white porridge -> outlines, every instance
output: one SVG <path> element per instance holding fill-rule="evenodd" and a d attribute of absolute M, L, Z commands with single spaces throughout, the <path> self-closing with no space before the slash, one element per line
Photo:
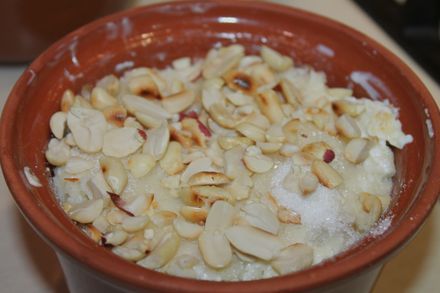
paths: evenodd
<path fill-rule="evenodd" d="M 55 192 L 64 210 L 93 240 L 125 259 L 147 268 L 183 277 L 212 280 L 246 280 L 266 278 L 305 269 L 345 250 L 371 230 L 389 205 L 395 167 L 393 153 L 388 144 L 400 149 L 412 141 L 412 136 L 403 134 L 396 109 L 388 103 L 353 97 L 351 89 L 326 87 L 326 75 L 307 66 L 295 67 L 292 59 L 264 46 L 259 55 L 245 55 L 242 45 L 210 49 L 205 59 L 179 58 L 164 70 L 142 67 L 128 70 L 119 78 L 109 74 L 92 86 L 86 86 L 76 95 L 68 89 L 61 98 L 61 110 L 51 116 L 50 127 L 54 137 L 49 141 L 46 157 L 49 163 L 55 166 L 53 181 Z"/>

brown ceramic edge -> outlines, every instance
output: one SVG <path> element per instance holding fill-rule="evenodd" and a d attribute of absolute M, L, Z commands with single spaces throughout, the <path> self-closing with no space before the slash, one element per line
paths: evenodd
<path fill-rule="evenodd" d="M 388 235 L 366 248 L 364 252 L 373 252 L 376 248 L 381 252 L 374 251 L 374 256 L 367 257 L 355 256 L 350 258 L 350 262 L 346 263 L 342 260 L 338 263 L 334 263 L 325 268 L 319 265 L 311 269 L 292 275 L 262 280 L 243 282 L 214 282 L 185 279 L 152 272 L 147 273 L 160 275 L 163 282 L 159 286 L 147 280 L 140 279 L 123 271 L 123 275 L 111 269 L 109 260 L 97 260 L 93 251 L 83 251 L 74 243 L 70 242 L 69 236 L 59 227 L 53 224 L 49 217 L 29 200 L 28 192 L 26 186 L 23 182 L 22 171 L 16 169 L 12 155 L 14 151 L 5 142 L 14 135 L 10 122 L 19 105 L 20 92 L 25 88 L 29 78 L 28 73 L 30 69 L 38 71 L 53 52 L 67 43 L 75 36 L 92 30 L 111 20 L 116 19 L 124 15 L 136 15 L 142 11 L 169 4 L 163 3 L 144 7 L 140 7 L 108 16 L 94 22 L 71 33 L 53 45 L 44 53 L 37 58 L 19 79 L 13 89 L 3 111 L 0 129 L 1 152 L 0 157 L 6 180 L 20 208 L 32 224 L 56 246 L 64 252 L 76 259 L 89 259 L 87 265 L 122 282 L 127 282 L 140 287 L 147 285 L 160 290 L 175 290 L 190 288 L 200 291 L 212 290 L 219 291 L 227 291 L 232 289 L 248 291 L 251 287 L 255 290 L 263 288 L 270 288 L 274 290 L 285 290 L 294 286 L 298 290 L 311 288 L 355 274 L 366 268 L 370 267 L 386 256 L 392 253 L 401 244 L 413 235 L 432 209 L 438 195 L 438 183 L 432 180 L 428 181 L 425 186 L 418 204 L 409 211 L 407 217 L 395 227 L 392 235 Z M 437 106 L 426 88 L 410 69 L 397 57 L 382 46 L 365 35 L 337 22 L 315 14 L 295 9 L 269 3 L 253 3 L 254 7 L 260 9 L 270 9 L 274 11 L 284 13 L 289 12 L 299 17 L 308 18 L 312 17 L 324 25 L 331 26 L 359 40 L 359 36 L 384 56 L 400 70 L 403 76 L 421 93 L 422 99 L 429 111 L 434 131 L 434 147 L 433 164 L 429 177 L 434 178 L 440 175 L 439 155 L 437 151 L 439 143 L 440 116 Z M 237 7 L 242 7 L 247 4 L 228 1 L 210 1 L 220 5 L 225 4 Z M 171 5 L 194 3 L 189 0 Z M 326 273 L 316 277 L 324 268 Z M 313 274 L 316 278 L 307 278 Z M 331 266 L 333 270 L 326 270 Z"/>

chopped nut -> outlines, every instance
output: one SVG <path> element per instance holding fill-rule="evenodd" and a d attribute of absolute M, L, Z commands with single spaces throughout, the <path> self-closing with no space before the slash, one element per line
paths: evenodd
<path fill-rule="evenodd" d="M 133 199 L 130 203 L 125 203 L 124 206 L 124 210 L 128 211 L 129 212 L 135 216 L 140 216 L 145 215 L 145 214 L 150 207 L 152 203 L 154 198 L 153 194 L 141 194 Z"/>
<path fill-rule="evenodd" d="M 204 157 L 202 158 L 196 159 L 191 162 L 184 171 L 181 176 L 181 180 L 183 183 L 187 183 L 190 177 L 197 173 L 202 172 L 207 172 L 216 171 L 211 167 L 212 161 L 210 158 Z"/>
<path fill-rule="evenodd" d="M 121 99 L 122 103 L 128 111 L 129 113 L 133 114 L 137 112 L 140 112 L 160 120 L 171 118 L 171 114 L 168 112 L 158 104 L 153 101 L 137 96 L 131 95 L 124 95 Z"/>
<path fill-rule="evenodd" d="M 149 221 L 149 217 L 147 216 L 136 216 L 134 217 L 127 217 L 122 220 L 122 227 L 124 231 L 129 232 L 129 233 L 138 231 L 142 229 L 147 225 Z"/>
<path fill-rule="evenodd" d="M 154 160 L 160 160 L 166 152 L 170 137 L 170 133 L 165 120 L 158 128 L 151 129 L 147 131 L 147 136 L 148 138 L 146 142 L 143 147 L 143 153 L 147 153 L 153 156 Z"/>
<path fill-rule="evenodd" d="M 284 275 L 293 272 L 298 271 L 310 267 L 313 263 L 313 249 L 309 246 L 305 244 L 301 243 L 296 243 L 292 245 L 281 250 L 280 254 L 275 257 L 271 262 L 272 267 L 279 273 Z"/>
<path fill-rule="evenodd" d="M 67 119 L 67 114 L 64 112 L 56 112 L 51 116 L 50 121 L 50 127 L 51 131 L 56 138 L 61 139 L 64 137 L 65 128 Z"/>
<path fill-rule="evenodd" d="M 276 92 L 272 90 L 267 90 L 257 95 L 256 100 L 261 111 L 272 123 L 277 123 L 281 121 L 284 117 L 284 114 L 281 108 L 279 98 Z"/>
<path fill-rule="evenodd" d="M 243 172 L 236 177 L 230 185 L 226 187 L 227 189 L 236 200 L 241 200 L 245 199 L 249 197 L 250 190 L 253 186 L 253 182 L 252 180 L 246 172 Z"/>
<path fill-rule="evenodd" d="M 104 136 L 102 152 L 107 156 L 119 158 L 125 157 L 137 151 L 144 143 L 147 138 L 144 131 L 135 128 L 127 127 L 118 128 L 112 129 L 106 132 Z"/>
<path fill-rule="evenodd" d="M 128 179 L 127 174 L 122 163 L 118 159 L 110 157 L 102 157 L 99 161 L 102 172 L 106 181 L 112 189 L 114 193 L 119 194 L 123 191 L 127 183 Z"/>
<path fill-rule="evenodd" d="M 185 118 L 181 121 L 182 125 L 182 128 L 187 131 L 191 133 L 192 137 L 192 139 L 197 145 L 202 147 L 205 148 L 206 146 L 206 141 L 211 135 L 209 131 L 204 124 L 201 123 L 198 119 L 190 118 Z"/>
<path fill-rule="evenodd" d="M 220 185 L 225 184 L 229 182 L 229 178 L 222 173 L 216 172 L 198 172 L 200 173 L 193 174 L 189 179 L 188 183 L 190 186 L 201 185 Z"/>
<path fill-rule="evenodd" d="M 65 167 L 65 171 L 71 174 L 78 174 L 91 169 L 94 167 L 94 162 L 90 161 L 77 157 L 71 157 L 67 162 Z"/>
<path fill-rule="evenodd" d="M 180 243 L 180 239 L 178 235 L 174 232 L 169 232 L 164 235 L 160 241 L 155 247 L 151 253 L 145 258 L 137 262 L 137 264 L 150 269 L 157 269 L 162 267 L 168 263 L 172 259 L 176 253 L 179 247 Z"/>
<path fill-rule="evenodd" d="M 236 130 L 241 133 L 241 134 L 254 141 L 259 142 L 264 142 L 265 140 L 265 134 L 264 130 L 258 127 L 253 124 L 246 122 L 244 122 L 237 125 Z"/>
<path fill-rule="evenodd" d="M 361 135 L 361 131 L 355 120 L 349 116 L 345 114 L 341 116 L 336 120 L 336 128 L 340 134 L 348 138 L 356 138 L 360 136 Z"/>
<path fill-rule="evenodd" d="M 202 233 L 203 229 L 203 227 L 197 224 L 188 222 L 180 218 L 176 218 L 173 222 L 173 226 L 177 233 L 183 238 L 189 239 L 192 240 L 198 238 L 201 233 Z"/>
<path fill-rule="evenodd" d="M 237 124 L 237 122 L 231 113 L 221 104 L 217 102 L 211 105 L 208 111 L 212 119 L 221 126 L 225 128 L 231 129 L 235 127 Z"/>
<path fill-rule="evenodd" d="M 121 105 L 115 105 L 104 108 L 102 111 L 104 116 L 108 123 L 109 123 L 117 127 L 122 127 L 124 126 L 124 122 L 127 117 L 127 110 Z"/>
<path fill-rule="evenodd" d="M 298 214 L 284 207 L 279 207 L 277 214 L 279 221 L 286 224 L 301 224 L 301 216 Z"/>
<path fill-rule="evenodd" d="M 224 156 L 225 158 L 224 173 L 228 178 L 232 179 L 237 178 L 240 174 L 245 173 L 247 174 L 247 169 L 244 164 L 242 160 L 244 153 L 244 148 L 240 147 L 241 146 L 237 146 L 225 152 Z"/>
<path fill-rule="evenodd" d="M 226 201 L 218 200 L 212 206 L 208 214 L 205 225 L 205 230 L 210 230 L 212 231 L 217 230 L 221 231 L 233 225 L 234 220 L 236 215 L 236 211 L 234 207 Z"/>
<path fill-rule="evenodd" d="M 310 193 L 315 191 L 318 186 L 319 182 L 318 178 L 312 173 L 306 173 L 300 178 L 299 183 L 299 187 L 304 196 Z"/>
<path fill-rule="evenodd" d="M 329 188 L 334 188 L 341 184 L 343 180 L 340 174 L 335 170 L 328 164 L 320 160 L 314 160 L 311 167 L 312 171 L 318 178 L 320 183 Z"/>
<path fill-rule="evenodd" d="M 332 108 L 334 112 L 338 115 L 341 115 L 346 114 L 350 116 L 355 117 L 361 114 L 365 109 L 363 105 L 357 104 L 356 103 L 345 100 L 337 100 L 332 102 Z"/>
<path fill-rule="evenodd" d="M 286 56 L 281 55 L 280 53 L 266 46 L 262 46 L 260 54 L 264 61 L 273 69 L 277 71 L 284 71 L 293 66 L 293 62 L 291 58 Z"/>
<path fill-rule="evenodd" d="M 178 142 L 172 141 L 168 144 L 168 146 L 167 151 L 163 157 L 160 161 L 160 165 L 163 170 L 169 175 L 174 175 L 178 173 L 184 169 L 185 167 L 183 163 L 182 162 L 182 157 L 181 155 L 182 151 L 182 147 Z"/>
<path fill-rule="evenodd" d="M 224 77 L 225 80 L 228 87 L 232 89 L 240 92 L 244 94 L 248 94 L 250 95 L 254 93 L 256 89 L 257 84 L 256 83 L 251 76 L 243 72 L 237 71 L 229 71 Z"/>
<path fill-rule="evenodd" d="M 101 213 L 104 207 L 104 203 L 103 199 L 95 199 L 91 200 L 88 200 L 80 204 L 74 206 L 69 210 L 68 214 L 71 219 L 80 223 L 86 224 L 94 221 Z"/>
<path fill-rule="evenodd" d="M 136 178 L 140 178 L 144 176 L 150 172 L 154 167 L 156 163 L 155 159 L 150 155 L 148 154 L 134 154 L 129 158 L 128 163 L 128 168 L 133 176 Z"/>
<path fill-rule="evenodd" d="M 65 90 L 61 99 L 60 107 L 62 112 L 66 112 L 65 113 L 69 112 L 70 108 L 71 108 L 75 101 L 75 97 L 73 92 L 71 90 L 67 89 L 68 90 Z"/>
<path fill-rule="evenodd" d="M 54 138 L 49 141 L 48 147 L 45 153 L 46 158 L 49 163 L 55 166 L 61 166 L 65 164 L 66 164 L 70 157 L 70 147 L 63 141 L 61 141 L 55 138 Z"/>
<path fill-rule="evenodd" d="M 196 97 L 194 92 L 190 90 L 186 90 L 167 97 L 162 100 L 162 104 L 165 109 L 166 110 L 170 113 L 178 113 L 185 110 L 186 109 L 190 106 L 192 105 L 195 100 Z"/>
<path fill-rule="evenodd" d="M 295 87 L 291 82 L 286 79 L 282 79 L 280 82 L 281 90 L 287 102 L 291 105 L 296 108 L 297 107 L 301 104 L 304 99 L 300 90 Z"/>
<path fill-rule="evenodd" d="M 194 223 L 200 223 L 205 221 L 207 217 L 208 213 L 208 212 L 205 208 L 189 206 L 185 206 L 180 209 L 180 214 L 187 220 Z"/>
<path fill-rule="evenodd" d="M 370 148 L 371 148 L 371 144 L 369 140 L 362 138 L 354 138 L 347 144 L 344 151 L 344 155 L 346 159 L 352 163 L 357 164 L 362 162 L 368 157 Z"/>
<path fill-rule="evenodd" d="M 203 199 L 209 200 L 207 201 L 209 202 L 213 202 L 219 200 L 230 200 L 231 196 L 228 191 L 223 188 L 215 186 L 191 186 L 191 191 L 197 196 Z"/>
<path fill-rule="evenodd" d="M 243 253 L 251 255 L 267 261 L 273 259 L 279 252 L 283 246 L 283 244 L 280 239 L 270 234 L 249 226 L 234 226 L 227 229 L 225 233 L 226 236 L 233 246 Z"/>
<path fill-rule="evenodd" d="M 147 98 L 152 98 L 154 99 L 159 97 L 159 91 L 154 81 L 151 77 L 150 75 L 143 75 L 139 76 L 136 76 L 132 78 L 128 81 L 128 88 L 131 93 L 137 96 L 141 96 Z"/>
<path fill-rule="evenodd" d="M 230 45 L 232 46 L 225 47 L 218 49 L 213 49 L 209 52 L 207 57 L 204 63 L 202 73 L 204 78 L 209 79 L 222 76 L 227 72 L 238 65 L 241 59 L 244 55 L 244 47 L 240 45 Z"/>
<path fill-rule="evenodd" d="M 253 144 L 253 140 L 250 139 L 246 137 L 235 137 L 219 136 L 217 140 L 218 143 L 222 149 L 227 150 L 231 149 L 236 146 L 246 147 Z"/>
<path fill-rule="evenodd" d="M 255 203 L 250 203 L 242 207 L 242 211 L 245 212 L 243 216 L 247 223 L 248 223 L 252 226 L 272 234 L 277 235 L 279 230 L 279 223 L 276 215 L 269 209 L 263 204 L 254 202 Z"/>
<path fill-rule="evenodd" d="M 206 264 L 216 269 L 220 269 L 226 267 L 231 262 L 232 258 L 232 251 L 230 245 L 223 232 L 216 230 L 211 231 L 205 231 L 200 235 L 199 240 L 199 247 L 202 255 Z"/>
<path fill-rule="evenodd" d="M 243 161 L 246 167 L 251 171 L 257 173 L 264 173 L 270 170 L 273 166 L 273 162 L 271 158 L 261 154 L 261 150 L 256 147 L 248 147 L 244 156 L 243 157 Z"/>
<path fill-rule="evenodd" d="M 117 103 L 117 99 L 112 96 L 104 89 L 99 87 L 95 87 L 92 91 L 90 99 L 91 106 L 96 109 L 101 110 L 108 107 L 113 106 Z"/>
<path fill-rule="evenodd" d="M 257 141 L 256 146 L 261 149 L 261 151 L 265 154 L 270 154 L 278 152 L 281 148 L 283 146 L 282 143 L 278 142 L 258 142 Z"/>

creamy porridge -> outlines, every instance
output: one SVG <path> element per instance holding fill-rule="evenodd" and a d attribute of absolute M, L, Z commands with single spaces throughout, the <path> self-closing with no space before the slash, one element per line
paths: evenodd
<path fill-rule="evenodd" d="M 400 149 L 412 141 L 412 136 L 403 134 L 396 109 L 386 101 L 374 101 L 364 98 L 353 98 L 351 89 L 326 87 L 326 75 L 307 66 L 295 67 L 292 59 L 264 46 L 259 55 L 245 55 L 242 45 L 210 49 L 205 59 L 179 58 L 164 70 L 142 67 L 126 71 L 120 78 L 112 75 L 105 76 L 94 85 L 86 85 L 77 95 L 68 89 L 61 98 L 61 109 L 51 117 L 50 126 L 53 136 L 46 151 L 46 158 L 54 167 L 53 187 L 63 209 L 93 240 L 123 258 L 144 267 L 183 277 L 214 280 L 245 280 L 266 278 L 305 269 L 345 250 L 371 230 L 388 207 L 395 169 L 393 153 L 389 145 Z"/>

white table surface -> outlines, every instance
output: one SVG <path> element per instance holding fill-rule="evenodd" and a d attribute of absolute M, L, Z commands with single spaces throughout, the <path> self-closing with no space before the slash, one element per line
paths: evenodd
<path fill-rule="evenodd" d="M 60 267 L 53 252 L 31 229 L 21 216 L 12 200 L 2 175 L 0 177 L 0 292 L 66 292 L 67 290 Z M 373 293 L 390 292 L 439 292 L 440 282 L 438 275 L 440 271 L 440 209 L 438 205 L 416 238 L 408 245 L 391 261 L 386 265 L 374 289 Z M 440 105 L 440 87 L 358 7 L 348 0 L 273 0 L 276 2 L 301 8 L 321 14 L 340 21 L 361 31 L 377 40 L 404 60 L 417 74 L 423 81 L 436 99 Z M 14 83 L 24 69 L 24 66 L 0 66 L 0 106 L 2 110 L 8 94 Z M 138 4 L 143 4 L 161 1 L 141 0 Z"/>

